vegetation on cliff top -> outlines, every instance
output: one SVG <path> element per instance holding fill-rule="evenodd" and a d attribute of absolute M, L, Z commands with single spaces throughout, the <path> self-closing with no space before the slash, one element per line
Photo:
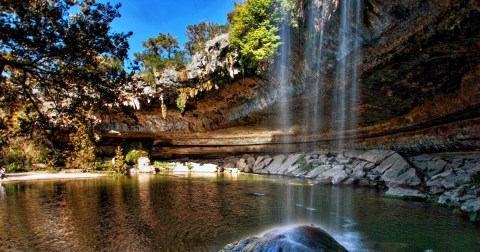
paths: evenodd
<path fill-rule="evenodd" d="M 142 45 L 145 49 L 144 51 L 135 53 L 135 60 L 141 64 L 142 70 L 140 74 L 146 82 L 156 87 L 156 78 L 161 75 L 162 71 L 168 68 L 181 69 L 187 64 L 190 57 L 204 49 L 207 40 L 228 31 L 228 25 L 220 25 L 210 22 L 202 21 L 198 24 L 190 25 L 187 28 L 186 35 L 189 40 L 185 44 L 182 49 L 179 44 L 178 40 L 169 33 L 167 34 L 159 33 L 157 37 L 150 38 L 142 43 Z"/>
<path fill-rule="evenodd" d="M 159 33 L 157 37 L 150 38 L 142 43 L 142 46 L 146 49 L 142 52 L 139 52 L 134 54 L 136 61 L 141 62 L 143 69 L 141 74 L 145 81 L 155 86 L 156 82 L 155 76 L 159 74 L 163 70 L 169 67 L 177 69 L 184 67 L 186 63 L 185 52 L 180 49 L 178 41 L 169 33 L 167 34 Z"/>
<path fill-rule="evenodd" d="M 278 51 L 278 49 L 281 45 L 280 28 L 282 22 L 286 22 L 290 25 L 295 25 L 293 11 L 295 8 L 295 2 L 287 0 L 247 0 L 243 3 L 236 3 L 235 8 L 229 15 L 229 20 L 231 24 L 230 29 L 230 40 L 233 47 L 238 48 L 242 56 L 244 67 L 248 69 L 260 70 L 265 70 L 269 62 Z"/>
<path fill-rule="evenodd" d="M 186 35 L 189 41 L 185 42 L 185 49 L 190 56 L 192 56 L 196 53 L 201 52 L 205 47 L 206 42 L 214 37 L 224 33 L 228 33 L 229 25 L 220 25 L 212 22 L 202 21 L 198 24 L 190 25 L 187 28 Z"/>
<path fill-rule="evenodd" d="M 135 58 L 144 66 L 141 73 L 142 79 L 155 88 L 158 80 L 166 68 L 182 69 L 191 57 L 198 53 L 203 53 L 207 41 L 215 36 L 228 32 L 232 51 L 237 51 L 241 55 L 239 64 L 244 74 L 249 75 L 260 74 L 268 68 L 282 43 L 280 33 L 282 24 L 288 24 L 283 29 L 289 29 L 296 24 L 297 18 L 295 12 L 297 2 L 288 0 L 247 0 L 241 3 L 235 3 L 235 9 L 228 15 L 229 25 L 220 25 L 203 21 L 196 25 L 188 25 L 186 34 L 189 41 L 185 43 L 184 50 L 180 49 L 178 41 L 169 34 L 160 33 L 158 37 L 149 39 L 143 43 L 145 50 L 140 53 L 136 53 Z M 195 97 L 204 90 L 211 90 L 203 86 L 217 87 L 216 83 L 211 84 L 205 83 L 200 83 L 195 87 L 182 87 L 178 89 L 178 96 L 175 100 L 175 105 L 184 113 L 187 101 Z M 162 102 L 162 112 L 167 105 Z"/>

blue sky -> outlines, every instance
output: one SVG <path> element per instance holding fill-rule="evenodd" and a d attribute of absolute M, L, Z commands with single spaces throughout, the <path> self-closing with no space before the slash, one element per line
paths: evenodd
<path fill-rule="evenodd" d="M 115 20 L 112 24 L 112 28 L 114 32 L 125 32 L 132 31 L 133 35 L 129 41 L 130 46 L 129 57 L 133 60 L 133 53 L 142 51 L 142 41 L 146 41 L 148 38 L 157 36 L 159 32 L 166 34 L 170 33 L 177 38 L 182 46 L 186 41 L 185 32 L 188 25 L 200 23 L 201 20 L 210 21 L 220 24 L 225 24 L 227 21 L 227 13 L 234 9 L 233 0 L 119 0 L 102 0 L 98 2 L 122 3 L 120 10 L 122 17 Z"/>

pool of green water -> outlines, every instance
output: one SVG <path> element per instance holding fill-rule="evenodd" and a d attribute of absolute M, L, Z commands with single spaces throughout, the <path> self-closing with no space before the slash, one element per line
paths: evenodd
<path fill-rule="evenodd" d="M 453 214 L 452 210 L 427 203 L 384 198 L 381 191 L 365 188 L 343 187 L 314 184 L 310 181 L 257 175 L 207 174 L 202 175 L 176 174 L 166 174 L 142 175 L 130 177 L 115 176 L 93 179 L 62 181 L 40 181 L 0 185 L 0 251 L 219 251 L 225 244 L 254 235 L 259 235 L 275 227 L 296 224 L 315 224 L 328 232 L 350 251 L 424 251 L 430 249 L 434 251 L 480 251 L 480 226 Z"/>

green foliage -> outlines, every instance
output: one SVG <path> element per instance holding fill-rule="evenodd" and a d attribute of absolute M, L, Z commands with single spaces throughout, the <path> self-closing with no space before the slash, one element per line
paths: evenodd
<path fill-rule="evenodd" d="M 26 154 L 26 153 L 21 150 L 13 148 L 9 148 L 8 153 L 4 158 L 6 165 L 6 167 L 7 171 L 12 172 L 16 172 L 26 170 L 31 167 L 31 161 L 27 155 Z"/>
<path fill-rule="evenodd" d="M 160 161 L 156 160 L 153 162 L 153 166 L 157 167 L 157 168 L 165 170 L 166 169 L 171 169 L 175 166 L 171 163 L 166 161 Z"/>
<path fill-rule="evenodd" d="M 281 38 L 279 34 L 280 30 L 280 25 L 285 19 L 289 19 L 289 24 L 295 24 L 294 19 L 293 10 L 295 6 L 293 1 L 283 0 L 247 0 L 243 3 L 236 3 L 234 11 L 229 14 L 229 20 L 231 24 L 230 29 L 230 41 L 233 46 L 239 49 L 241 54 L 245 57 L 242 63 L 247 69 L 254 69 L 265 64 L 269 60 L 276 54 L 281 43 Z"/>
<path fill-rule="evenodd" d="M 308 163 L 306 158 L 307 157 L 303 156 L 302 157 L 301 156 L 297 162 L 297 165 L 298 163 L 300 169 L 303 171 L 308 171 L 308 172 L 312 170 L 313 170 L 314 166 L 313 168 L 313 163 Z"/>
<path fill-rule="evenodd" d="M 177 108 L 179 109 L 182 114 L 184 113 L 186 105 L 186 101 L 188 101 L 182 97 L 179 96 L 175 101 L 176 103 Z"/>
<path fill-rule="evenodd" d="M 150 38 L 146 41 L 142 42 L 142 46 L 147 49 L 146 52 L 147 54 L 152 55 L 161 56 L 159 55 L 165 54 L 167 55 L 167 59 L 171 59 L 173 55 L 174 51 L 175 51 L 179 48 L 177 39 L 173 37 L 170 33 L 166 34 L 159 33 L 158 37 Z"/>
<path fill-rule="evenodd" d="M 34 109 L 32 105 L 25 105 L 27 106 L 23 106 L 21 110 L 17 112 L 13 115 L 13 132 L 16 133 L 29 133 L 33 131 L 35 122 L 37 122 L 38 118 L 38 114 Z"/>
<path fill-rule="evenodd" d="M 112 163 L 107 161 L 103 162 L 97 162 L 96 165 L 95 170 L 100 171 L 106 171 L 112 169 Z"/>
<path fill-rule="evenodd" d="M 126 156 L 125 157 L 125 162 L 130 165 L 136 165 L 140 157 L 148 157 L 148 153 L 146 151 L 142 150 L 133 150 L 129 152 L 128 152 Z"/>
<path fill-rule="evenodd" d="M 195 53 L 200 52 L 205 48 L 206 41 L 214 37 L 227 32 L 229 27 L 226 25 L 219 25 L 212 22 L 201 21 L 198 25 L 191 25 L 187 26 L 187 30 L 186 35 L 189 40 L 185 45 L 185 48 L 190 56 L 193 56 Z"/>
<path fill-rule="evenodd" d="M 30 103 L 39 115 L 38 119 L 44 123 L 48 121 L 57 119 L 63 116 L 77 113 L 79 109 L 96 105 L 113 102 L 117 96 L 116 88 L 125 82 L 128 75 L 118 63 L 126 59 L 129 46 L 127 40 L 132 34 L 110 33 L 110 23 L 120 15 L 118 11 L 120 5 L 101 4 L 91 0 L 61 0 L 57 1 L 47 0 L 32 1 L 20 0 L 18 1 L 1 1 L 0 28 L 0 95 L 5 96 L 8 103 Z M 53 106 L 39 108 L 47 103 Z M 48 111 L 43 110 L 48 107 Z"/>
<path fill-rule="evenodd" d="M 141 73 L 145 81 L 153 85 L 156 83 L 155 78 L 156 73 L 158 73 L 167 68 L 172 68 L 179 69 L 185 66 L 187 60 L 185 52 L 179 50 L 178 41 L 170 34 L 159 33 L 158 37 L 150 38 L 142 43 L 142 46 L 146 49 L 142 52 L 136 53 L 134 54 L 135 60 L 141 62 L 144 70 Z"/>
<path fill-rule="evenodd" d="M 14 163 L 16 170 L 32 170 L 45 165 L 52 168 L 57 162 L 56 156 L 58 153 L 54 147 L 52 142 L 52 138 L 48 138 L 38 120 L 38 114 L 31 104 L 21 104 L 9 105 L 3 102 L 0 106 L 0 115 L 4 123 L 4 127 L 0 128 L 0 163 L 13 166 Z M 39 167 L 34 164 L 44 164 Z"/>
<path fill-rule="evenodd" d="M 54 164 L 51 161 L 53 157 L 53 151 L 46 146 L 34 141 L 31 139 L 26 137 L 16 136 L 7 139 L 5 143 L 0 147 L 0 163 L 6 166 L 10 172 L 23 171 L 27 171 L 35 169 L 34 164 L 40 163 L 48 166 L 52 166 Z"/>
<path fill-rule="evenodd" d="M 177 100 L 176 98 L 176 103 L 177 107 L 181 112 L 183 114 L 185 110 L 187 101 L 191 98 L 194 98 L 199 94 L 205 91 L 209 91 L 213 89 L 219 89 L 218 85 L 214 84 L 210 81 L 209 81 L 199 84 L 195 87 L 180 88 L 178 89 L 179 93 Z"/>
<path fill-rule="evenodd" d="M 123 174 L 127 172 L 128 168 L 124 157 L 122 148 L 119 147 L 121 146 L 118 146 L 115 151 L 115 155 L 114 162 L 111 166 L 111 170 L 117 173 Z"/>
<path fill-rule="evenodd" d="M 43 163 L 49 166 L 65 161 L 72 167 L 83 166 L 91 167 L 95 154 L 93 124 L 87 123 L 79 129 L 77 122 L 88 122 L 88 114 L 82 113 L 87 109 L 93 108 L 97 109 L 108 103 L 116 102 L 118 88 L 129 80 L 130 76 L 124 69 L 123 62 L 126 58 L 129 46 L 127 40 L 132 34 L 115 33 L 110 30 L 111 22 L 119 16 L 120 4 L 115 5 L 99 3 L 93 0 L 46 0 L 30 1 L 22 0 L 10 1 L 0 0 L 0 95 L 1 99 L 0 126 L 0 149 L 3 162 L 15 169 L 32 169 L 31 164 Z M 72 142 L 67 146 L 65 141 L 68 136 Z M 10 148 L 24 154 L 10 153 Z M 66 148 L 70 148 L 68 152 L 63 152 Z"/>
<path fill-rule="evenodd" d="M 91 126 L 90 128 L 85 122 L 75 120 L 75 126 L 74 124 L 75 131 L 69 135 L 69 140 L 72 150 L 66 152 L 66 167 L 71 168 L 94 169 L 96 165 L 95 166 L 96 156 L 96 148 Z"/>
<path fill-rule="evenodd" d="M 25 169 L 23 165 L 18 163 L 9 163 L 9 164 L 5 166 L 6 171 L 10 173 L 20 172 L 25 171 Z"/>

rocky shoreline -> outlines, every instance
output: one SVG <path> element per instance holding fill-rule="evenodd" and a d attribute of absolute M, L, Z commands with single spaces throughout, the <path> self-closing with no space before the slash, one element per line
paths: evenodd
<path fill-rule="evenodd" d="M 456 212 L 468 217 L 472 221 L 480 221 L 480 154 L 475 152 L 463 153 L 447 153 L 425 154 L 410 156 L 402 155 L 394 151 L 384 150 L 371 150 L 367 151 L 357 150 L 336 151 L 330 150 L 322 150 L 314 152 L 271 156 L 246 154 L 242 156 L 232 156 L 207 162 L 217 165 L 218 171 L 229 172 L 239 172 L 288 176 L 293 177 L 311 179 L 323 184 L 364 186 L 386 189 L 385 196 L 405 199 L 424 200 L 431 202 L 436 202 L 441 205 L 454 208 Z"/>

